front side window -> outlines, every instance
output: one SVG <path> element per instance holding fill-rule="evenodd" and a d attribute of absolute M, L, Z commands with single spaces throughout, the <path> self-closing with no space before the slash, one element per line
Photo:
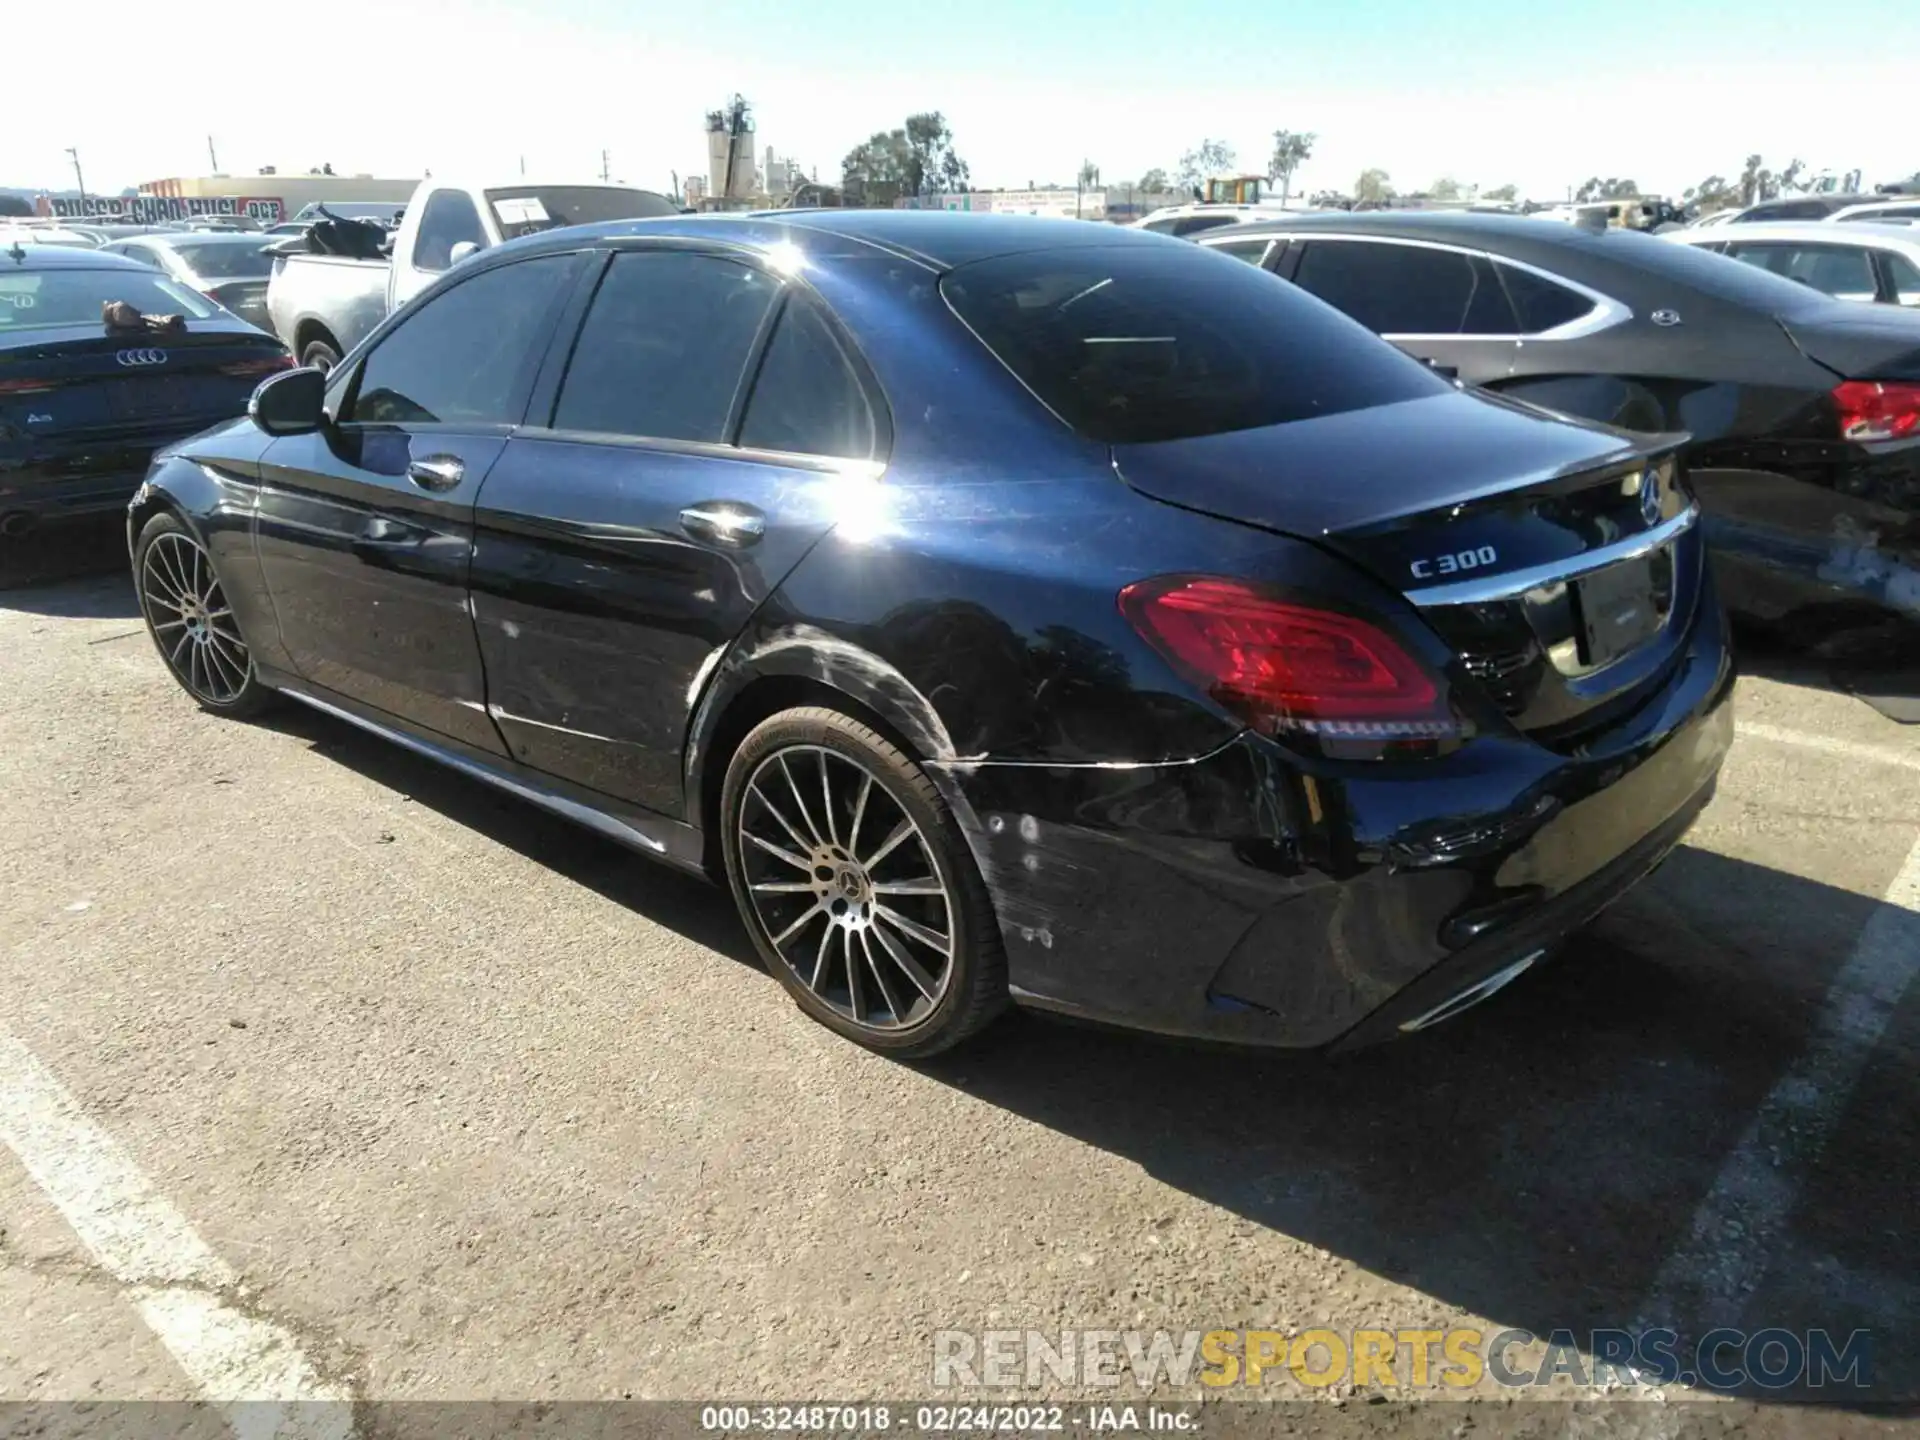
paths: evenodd
<path fill-rule="evenodd" d="M 794 298 L 783 313 L 769 343 L 746 409 L 739 439 L 741 446 L 838 458 L 867 459 L 874 455 L 875 423 L 865 392 L 827 323 L 813 304 Z"/>
<path fill-rule="evenodd" d="M 400 424 L 442 423 L 511 424 L 520 422 L 521 385 L 538 357 L 549 312 L 573 266 L 573 255 L 547 255 L 483 271 L 424 302 L 377 343 L 362 366 L 344 422 Z"/>
<path fill-rule="evenodd" d="M 1136 444 L 1223 433 L 1356 410 L 1450 392 L 1448 382 L 1311 297 L 1247 265 L 1219 265 L 1194 247 L 1091 246 L 1003 255 L 956 268 L 939 285 L 949 306 L 991 353 L 1064 423 L 1095 443 Z"/>
<path fill-rule="evenodd" d="M 464 192 L 450 189 L 435 191 L 427 201 L 416 238 L 413 263 L 420 270 L 436 273 L 449 269 L 452 264 L 452 250 L 458 244 L 465 242 L 485 247 L 486 238 L 478 212 L 471 198 Z"/>
<path fill-rule="evenodd" d="M 1294 283 L 1383 335 L 1513 335 L 1516 323 L 1489 265 L 1457 252 L 1390 243 L 1310 240 L 1293 277 Z"/>
<path fill-rule="evenodd" d="M 616 253 L 598 289 L 571 356 L 553 416 L 553 428 L 624 436 L 720 443 L 753 344 L 781 287 L 765 272 L 726 257 L 662 251 Z"/>

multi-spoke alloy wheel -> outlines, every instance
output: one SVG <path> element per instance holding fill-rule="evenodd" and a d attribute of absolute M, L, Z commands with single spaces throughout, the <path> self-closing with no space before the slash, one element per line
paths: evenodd
<path fill-rule="evenodd" d="M 248 647 L 242 637 L 209 556 L 193 536 L 171 516 L 156 517 L 142 533 L 137 552 L 136 578 L 143 614 L 159 650 L 178 682 L 203 705 L 226 713 L 254 708 L 264 693 L 256 679 Z"/>
<path fill-rule="evenodd" d="M 804 1009 L 861 1042 L 902 1054 L 928 1054 L 954 1043 L 992 1017 L 1005 988 L 996 928 L 970 856 L 931 783 L 906 756 L 866 726 L 829 710 L 801 710 L 774 717 L 748 737 L 730 768 L 726 789 L 727 855 L 736 897 L 763 953 Z"/>

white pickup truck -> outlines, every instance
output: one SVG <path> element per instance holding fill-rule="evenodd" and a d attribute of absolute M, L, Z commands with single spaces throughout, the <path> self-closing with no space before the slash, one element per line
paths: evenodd
<path fill-rule="evenodd" d="M 302 364 L 328 369 L 357 345 L 389 314 L 470 254 L 520 236 L 562 226 L 673 215 L 680 210 L 669 198 L 636 188 L 606 184 L 540 184 L 525 182 L 473 187 L 428 178 L 408 202 L 385 259 L 314 253 L 278 253 L 268 288 L 267 305 L 273 329 Z"/>

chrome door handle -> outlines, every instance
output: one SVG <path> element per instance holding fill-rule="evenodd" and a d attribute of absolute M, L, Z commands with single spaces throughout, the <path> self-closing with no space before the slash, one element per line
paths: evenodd
<path fill-rule="evenodd" d="M 682 529 L 694 538 L 733 547 L 743 547 L 756 543 L 765 534 L 765 516 L 754 507 L 733 501 L 712 501 L 681 509 L 679 516 Z"/>
<path fill-rule="evenodd" d="M 464 462 L 457 456 L 442 454 L 411 461 L 407 470 L 407 478 L 418 487 L 431 492 L 443 492 L 454 488 L 460 484 L 464 476 Z"/>

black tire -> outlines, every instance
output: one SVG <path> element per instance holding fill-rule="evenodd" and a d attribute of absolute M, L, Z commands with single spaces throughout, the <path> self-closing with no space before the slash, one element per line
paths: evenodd
<path fill-rule="evenodd" d="M 212 559 L 195 534 L 175 514 L 162 511 L 147 521 L 136 539 L 133 555 L 133 579 L 150 638 L 173 677 L 204 710 L 229 718 L 246 718 L 258 713 L 275 699 L 274 692 L 259 680 L 249 649 L 233 616 Z"/>
<path fill-rule="evenodd" d="M 790 709 L 765 720 L 746 737 L 728 765 L 719 812 L 726 869 L 739 912 L 768 968 L 806 1013 L 848 1039 L 898 1059 L 923 1058 L 951 1048 L 977 1033 L 1006 1006 L 1006 958 L 993 907 L 959 826 L 928 776 L 899 747 L 867 725 L 829 708 Z M 778 812 L 765 799 L 765 784 L 782 782 Z M 946 941 L 945 970 L 936 974 L 939 940 Z M 930 892 L 918 873 L 925 865 L 939 893 Z M 901 839 L 904 820 L 913 833 Z"/>
<path fill-rule="evenodd" d="M 302 366 L 317 368 L 324 372 L 329 371 L 340 362 L 341 356 L 335 344 L 330 340 L 312 340 L 301 350 L 300 361 Z"/>

